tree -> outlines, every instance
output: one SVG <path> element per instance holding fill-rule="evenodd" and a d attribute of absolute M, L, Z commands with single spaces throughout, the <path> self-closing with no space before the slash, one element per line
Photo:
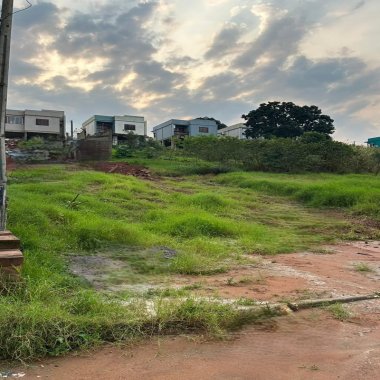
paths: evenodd
<path fill-rule="evenodd" d="M 227 127 L 227 125 L 221 122 L 221 121 L 211 117 L 199 117 L 195 119 L 202 120 L 214 120 L 216 122 L 218 129 L 218 130 L 223 128 Z"/>
<path fill-rule="evenodd" d="M 263 103 L 255 110 L 250 111 L 247 115 L 242 115 L 242 118 L 246 120 L 245 124 L 247 128 L 245 133 L 247 137 L 258 138 L 262 137 L 266 139 L 282 137 L 285 138 L 297 138 L 307 132 L 316 132 L 327 136 L 333 133 L 335 129 L 333 125 L 334 120 L 327 115 L 322 114 L 322 111 L 316 106 L 298 106 L 291 102 L 273 102 Z"/>

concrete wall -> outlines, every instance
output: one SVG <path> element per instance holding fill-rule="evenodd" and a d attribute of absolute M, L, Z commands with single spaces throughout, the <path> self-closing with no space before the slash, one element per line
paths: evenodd
<path fill-rule="evenodd" d="M 246 127 L 243 123 L 239 123 L 234 125 L 233 125 L 219 130 L 218 133 L 220 135 L 232 137 L 235 137 L 239 139 L 246 139 L 246 137 L 244 134 Z"/>
<path fill-rule="evenodd" d="M 216 122 L 212 120 L 208 120 L 194 119 L 195 120 L 190 120 L 189 131 L 189 135 L 194 137 L 196 136 L 200 136 L 217 135 L 217 131 L 218 131 Z M 208 128 L 208 133 L 202 132 L 199 129 L 203 127 L 204 128 Z"/>
<path fill-rule="evenodd" d="M 82 128 L 85 130 L 87 135 L 95 135 L 96 131 L 96 125 L 95 118 L 93 117 L 89 119 L 82 124 Z"/>
<path fill-rule="evenodd" d="M 45 115 L 26 114 L 25 117 L 25 131 L 27 132 L 42 133 L 46 133 L 59 134 L 60 132 L 60 119 L 57 117 L 53 117 Z M 48 126 L 38 125 L 36 123 L 37 118 L 38 119 L 48 120 L 49 124 Z"/>
<path fill-rule="evenodd" d="M 125 135 L 131 132 L 138 135 L 145 136 L 147 135 L 147 123 L 143 117 L 126 115 L 122 116 L 112 116 L 98 115 L 94 115 L 83 123 L 82 124 L 82 128 L 86 130 L 86 134 L 93 136 L 97 134 L 97 122 L 108 122 L 113 124 L 112 131 L 113 135 Z M 124 130 L 125 123 L 126 124 L 134 125 L 136 128 L 134 131 Z"/>
<path fill-rule="evenodd" d="M 165 122 L 158 125 L 153 128 L 154 138 L 158 141 L 162 141 L 168 139 L 169 139 L 173 136 L 174 130 L 175 125 L 174 124 L 175 120 L 169 120 Z"/>
<path fill-rule="evenodd" d="M 94 137 L 92 136 L 82 140 L 78 140 L 78 144 L 76 154 L 77 159 L 82 161 L 89 160 L 93 161 L 96 160 L 107 160 L 111 159 L 112 155 L 112 142 L 110 137 Z"/>
<path fill-rule="evenodd" d="M 114 129 L 113 133 L 116 134 L 124 135 L 132 132 L 133 133 L 138 135 L 145 136 L 147 135 L 147 126 L 146 122 L 143 117 L 126 115 L 124 116 L 115 116 L 114 119 Z M 134 131 L 124 130 L 124 124 L 135 125 L 136 129 Z"/>
<path fill-rule="evenodd" d="M 162 141 L 168 139 L 169 139 L 173 136 L 174 132 L 175 125 L 171 123 L 167 123 L 169 124 L 160 127 L 156 129 L 154 129 L 155 139 L 158 141 Z"/>
<path fill-rule="evenodd" d="M 27 132 L 43 134 L 54 134 L 64 136 L 64 130 L 65 116 L 63 111 L 44 110 L 40 111 L 30 110 L 21 111 L 17 110 L 7 110 L 7 116 L 23 116 L 24 120 L 24 124 L 10 124 L 6 123 L 6 127 L 5 125 L 6 132 L 21 132 L 19 133 Z M 37 125 L 37 119 L 48 120 L 48 125 Z"/>
<path fill-rule="evenodd" d="M 6 121 L 5 126 L 5 131 L 8 132 L 17 132 L 22 133 L 25 131 L 24 124 L 25 123 L 16 123 L 18 124 L 11 123 L 7 123 Z M 8 116 L 10 117 L 15 116 L 24 118 L 25 111 L 14 110 L 7 110 L 6 113 L 6 120 Z"/>
<path fill-rule="evenodd" d="M 175 126 L 187 126 L 188 130 L 189 136 L 212 135 L 217 135 L 217 125 L 215 121 L 211 120 L 198 120 L 200 119 L 186 120 L 172 119 L 154 127 L 153 130 L 156 140 L 161 141 L 171 138 L 174 134 L 174 130 Z M 200 132 L 199 128 L 204 127 L 210 128 L 209 129 L 208 133 Z"/>

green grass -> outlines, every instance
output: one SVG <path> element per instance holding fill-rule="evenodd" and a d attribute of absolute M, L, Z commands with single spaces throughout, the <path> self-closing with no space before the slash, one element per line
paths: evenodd
<path fill-rule="evenodd" d="M 367 273 L 372 272 L 374 272 L 374 269 L 369 266 L 368 264 L 364 263 L 358 263 L 354 265 L 354 267 L 355 271 Z"/>
<path fill-rule="evenodd" d="M 345 308 L 345 306 L 340 303 L 337 303 L 326 307 L 325 309 L 331 313 L 335 319 L 337 319 L 341 321 L 344 321 L 350 318 L 351 316 L 350 312 Z"/>
<path fill-rule="evenodd" d="M 216 174 L 230 172 L 233 168 L 225 166 L 215 163 L 199 159 L 183 156 L 177 151 L 168 151 L 166 154 L 159 158 L 154 159 L 142 158 L 136 158 L 120 159 L 114 158 L 113 161 L 118 162 L 126 162 L 139 165 L 148 166 L 153 173 L 173 177 L 178 177 L 188 175 L 195 175 Z"/>
<path fill-rule="evenodd" d="M 119 301 L 134 298 L 134 294 L 126 292 L 124 297 L 95 291 L 81 279 L 71 275 L 68 266 L 71 255 L 102 255 L 122 261 L 125 265 L 112 273 L 108 280 L 110 284 L 158 283 L 162 281 L 170 282 L 173 276 L 184 274 L 202 275 L 223 272 L 246 261 L 246 254 L 269 254 L 284 253 L 316 247 L 320 244 L 351 236 L 356 225 L 342 218 L 330 216 L 288 200 L 284 195 L 300 200 L 295 189 L 309 186 L 313 181 L 313 176 L 285 177 L 268 175 L 267 182 L 285 183 L 294 190 L 288 191 L 253 185 L 255 174 L 225 174 L 215 177 L 192 176 L 145 181 L 133 177 L 83 170 L 74 166 L 50 165 L 13 171 L 9 177 L 9 205 L 8 228 L 21 239 L 25 260 L 21 275 L 22 280 L 18 285 L 0 278 L 0 358 L 27 359 L 49 355 L 56 355 L 107 341 L 112 342 L 158 333 L 200 330 L 222 336 L 225 329 L 235 327 L 261 316 L 236 313 L 231 307 L 211 305 L 201 302 L 175 300 L 182 291 L 157 293 L 158 299 L 170 295 L 175 303 L 159 302 L 157 317 L 148 316 L 142 303 L 135 302 L 127 307 L 120 305 Z M 315 179 L 319 187 L 331 189 L 331 183 L 344 181 L 344 176 L 330 176 Z M 164 258 L 165 248 L 175 252 L 172 258 Z M 377 188 L 373 183 L 367 187 L 370 194 L 374 194 Z M 187 168 L 197 166 L 193 161 L 184 161 Z M 157 160 L 154 165 L 165 167 L 163 161 Z M 182 294 L 191 295 L 192 289 L 184 289 Z M 264 174 L 256 174 L 264 181 Z M 352 176 L 347 176 L 347 181 L 353 181 Z"/>
<path fill-rule="evenodd" d="M 371 175 L 361 175 L 357 174 L 343 175 L 321 174 L 294 175 L 278 174 L 256 173 L 228 173 L 216 177 L 214 182 L 224 185 L 235 186 L 239 188 L 250 189 L 263 193 L 278 196 L 286 196 L 310 206 L 319 208 L 323 207 L 340 208 L 352 211 L 357 214 L 368 216 L 375 219 L 380 220 L 380 177 Z"/>

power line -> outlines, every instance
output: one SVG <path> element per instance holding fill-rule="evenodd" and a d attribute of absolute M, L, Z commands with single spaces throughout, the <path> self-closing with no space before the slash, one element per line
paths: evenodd
<path fill-rule="evenodd" d="M 29 0 L 25 0 L 28 4 L 25 8 L 17 10 L 18 11 L 15 11 L 7 16 L 3 19 L 0 20 L 0 21 L 4 21 L 5 20 L 12 15 L 16 14 L 17 13 L 22 12 L 32 7 L 33 5 Z"/>

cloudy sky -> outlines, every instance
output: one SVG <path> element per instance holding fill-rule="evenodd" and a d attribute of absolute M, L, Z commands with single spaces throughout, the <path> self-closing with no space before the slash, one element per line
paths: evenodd
<path fill-rule="evenodd" d="M 59 0 L 51 1 L 31 0 L 33 7 L 14 16 L 8 108 L 51 109 L 65 110 L 68 120 L 73 119 L 76 127 L 93 114 L 129 114 L 146 116 L 150 127 L 171 118 L 187 118 L 210 115 L 228 124 L 241 122 L 241 115 L 257 107 L 260 103 L 274 100 L 294 102 L 301 105 L 317 105 L 334 119 L 336 128 L 335 139 L 361 143 L 368 137 L 380 134 L 380 72 L 379 68 L 380 36 L 380 2 L 376 0 L 147 0 Z M 15 8 L 22 8 L 27 3 L 22 0 L 15 0 Z"/>

